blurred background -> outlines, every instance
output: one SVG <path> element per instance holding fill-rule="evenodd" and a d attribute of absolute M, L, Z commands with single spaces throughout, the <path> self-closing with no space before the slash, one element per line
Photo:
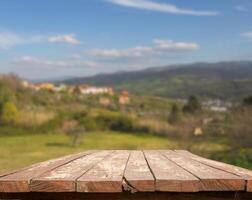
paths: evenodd
<path fill-rule="evenodd" d="M 252 12 L 252 2 L 248 0 L 213 0 L 209 1 L 193 0 L 71 0 L 40 1 L 0 0 L 0 7 L 0 173 L 49 159 L 90 149 L 185 149 L 202 156 L 228 163 L 252 169 L 252 28 L 251 24 Z"/>

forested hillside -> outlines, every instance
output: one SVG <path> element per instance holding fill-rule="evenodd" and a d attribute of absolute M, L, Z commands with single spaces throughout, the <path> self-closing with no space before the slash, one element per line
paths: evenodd
<path fill-rule="evenodd" d="M 166 97 L 185 98 L 193 94 L 203 97 L 233 100 L 239 100 L 252 93 L 252 62 L 223 62 L 219 63 L 199 63 L 187 65 L 178 65 L 159 68 L 150 68 L 146 70 L 127 72 L 120 72 L 112 74 L 102 74 L 91 77 L 77 78 L 70 79 L 65 81 L 66 83 L 73 84 L 85 83 L 97 85 L 103 85 L 112 86 L 118 89 L 126 89 L 132 92 L 140 94 L 161 96 Z"/>

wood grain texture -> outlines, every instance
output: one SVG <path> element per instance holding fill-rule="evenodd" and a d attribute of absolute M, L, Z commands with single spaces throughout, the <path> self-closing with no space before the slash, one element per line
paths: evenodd
<path fill-rule="evenodd" d="M 82 156 L 86 154 L 87 153 L 91 153 L 97 151 L 95 150 L 91 151 L 90 149 L 90 151 L 82 152 L 75 154 L 68 155 L 61 157 L 53 159 L 46 161 L 41 162 L 33 164 L 33 165 L 28 166 L 18 169 L 14 169 L 14 170 L 2 173 L 0 173 L 0 178 L 4 176 L 5 176 L 19 172 L 32 168 L 43 166 L 45 166 L 53 164 L 53 162 L 61 162 L 63 160 L 67 159 L 72 158 L 74 159 Z"/>
<path fill-rule="evenodd" d="M 31 191 L 36 192 L 75 192 L 76 190 L 76 180 L 81 176 L 87 171 L 96 165 L 96 164 L 104 159 L 112 153 L 112 151 L 100 151 L 75 160 L 69 163 L 59 167 L 36 178 L 33 178 L 30 185 Z"/>
<path fill-rule="evenodd" d="M 122 192 L 122 184 L 124 172 L 129 156 L 130 152 L 128 151 L 115 151 L 112 155 L 101 162 L 97 164 L 97 165 L 86 173 L 77 180 L 77 192 L 88 192 L 90 193 L 95 192 L 99 193 L 100 192 Z"/>
<path fill-rule="evenodd" d="M 83 152 L 78 154 L 70 155 L 56 159 L 51 160 L 32 165 L 32 166 L 25 168 L 21 169 L 20 171 L 16 171 L 1 177 L 0 180 L 0 192 L 29 192 L 30 190 L 29 186 L 31 179 L 39 176 L 42 174 L 67 163 L 79 158 L 93 153 L 95 151 L 86 151 L 88 152 Z"/>
<path fill-rule="evenodd" d="M 124 194 L 135 193 L 144 193 L 147 195 L 141 198 L 146 199 L 149 193 L 153 197 L 155 193 L 163 192 L 171 194 L 212 192 L 238 192 L 242 191 L 249 195 L 252 195 L 252 171 L 227 164 L 203 158 L 186 151 L 155 150 L 139 151 L 111 150 L 109 151 L 89 151 L 52 160 L 40 163 L 24 168 L 20 170 L 11 172 L 0 177 L 0 195 L 15 193 L 33 194 L 37 193 L 61 195 L 59 194 L 92 194 L 111 193 L 115 194 L 120 193 L 124 199 Z M 180 198 L 182 194 L 175 197 Z"/>
<path fill-rule="evenodd" d="M 239 167 L 224 163 L 208 159 L 201 157 L 184 150 L 176 150 L 175 152 L 179 153 L 181 155 L 187 157 L 192 158 L 192 159 L 209 166 L 225 171 L 236 175 L 241 177 L 247 181 L 247 191 L 252 192 L 252 171 L 250 170 Z"/>
<path fill-rule="evenodd" d="M 160 192 L 150 193 L 133 193 L 135 194 L 129 193 L 73 193 L 26 193 L 8 194 L 0 195 L 0 199 L 10 199 L 33 200 L 252 200 L 252 193 L 236 192 L 208 192 L 186 193 L 172 193 L 166 192 L 158 193 Z"/>
<path fill-rule="evenodd" d="M 153 174 L 154 174 L 156 182 L 156 183 L 155 187 L 156 191 L 177 192 L 195 192 L 199 191 L 199 179 L 194 176 L 177 165 L 164 157 L 160 152 L 156 151 L 144 151 L 145 156 Z"/>
<path fill-rule="evenodd" d="M 130 190 L 131 192 L 144 191 L 146 192 L 151 191 L 155 191 L 155 180 L 149 168 L 142 151 L 133 151 L 130 153 L 130 157 L 128 161 L 124 175 L 125 182 L 124 185 L 124 189 L 126 190 Z"/>
<path fill-rule="evenodd" d="M 189 172 L 196 176 L 200 179 L 200 190 L 203 191 L 245 191 L 246 181 L 240 177 L 230 173 L 217 169 L 201 163 L 190 158 L 183 156 L 182 156 L 177 153 L 176 152 L 167 150 L 168 151 L 161 151 L 163 155 L 164 155 L 170 160 L 174 162 L 178 165 L 182 167 Z"/>
<path fill-rule="evenodd" d="M 251 192 L 252 194 L 252 178 L 249 178 L 247 181 L 247 192 Z"/>

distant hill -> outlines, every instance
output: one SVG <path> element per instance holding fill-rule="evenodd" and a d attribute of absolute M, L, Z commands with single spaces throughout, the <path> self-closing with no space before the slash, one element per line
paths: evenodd
<path fill-rule="evenodd" d="M 153 95 L 165 97 L 185 98 L 192 94 L 197 95 L 202 97 L 235 100 L 237 100 L 249 95 L 252 95 L 252 62 L 221 62 L 219 63 L 198 63 L 183 65 L 178 65 L 155 68 L 151 68 L 139 71 L 125 72 L 120 72 L 112 74 L 102 74 L 90 77 L 68 79 L 63 82 L 70 84 L 78 84 L 83 83 L 95 85 L 101 85 L 112 86 L 118 89 L 126 89 L 135 93 L 147 95 Z"/>

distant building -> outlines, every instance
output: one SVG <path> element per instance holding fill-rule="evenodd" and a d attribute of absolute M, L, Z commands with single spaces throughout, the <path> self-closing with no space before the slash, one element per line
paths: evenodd
<path fill-rule="evenodd" d="M 54 84 L 50 83 L 43 83 L 35 85 L 37 86 L 39 90 L 43 90 L 54 91 L 55 89 L 55 88 Z"/>
<path fill-rule="evenodd" d="M 124 90 L 125 91 L 122 91 L 119 97 L 119 104 L 124 105 L 131 103 L 130 102 L 129 92 Z"/>
<path fill-rule="evenodd" d="M 223 101 L 221 100 L 217 99 L 215 100 L 211 100 L 204 102 L 204 106 L 205 106 L 212 111 L 219 112 L 227 112 L 229 108 L 230 108 L 234 105 L 230 102 Z"/>
<path fill-rule="evenodd" d="M 23 87 L 31 89 L 37 91 L 41 89 L 47 88 L 46 87 L 46 86 L 42 84 L 36 84 L 30 83 L 27 81 L 23 81 L 22 84 Z M 51 86 L 50 87 L 51 89 Z"/>
<path fill-rule="evenodd" d="M 88 86 L 86 87 L 80 86 L 80 90 L 81 94 L 88 95 L 102 94 L 106 94 L 113 95 L 113 90 L 112 88 L 104 87 L 100 87 Z"/>
<path fill-rule="evenodd" d="M 26 88 L 28 88 L 30 84 L 29 83 L 28 81 L 22 81 L 22 86 Z"/>
<path fill-rule="evenodd" d="M 22 84 L 24 87 L 32 89 L 37 91 L 40 90 L 45 90 L 54 92 L 58 92 L 67 91 L 71 94 L 78 94 L 89 95 L 104 94 L 113 95 L 114 93 L 113 88 L 109 87 L 99 87 L 91 86 L 83 84 L 83 85 L 72 86 L 68 86 L 63 84 L 56 86 L 54 84 L 50 83 L 44 83 L 32 84 L 26 81 L 23 81 Z"/>
<path fill-rule="evenodd" d="M 100 104 L 104 106 L 108 106 L 111 105 L 111 102 L 109 98 L 105 97 L 100 97 L 99 102 Z"/>
<path fill-rule="evenodd" d="M 194 129 L 193 133 L 196 137 L 197 136 L 203 135 L 203 132 L 202 128 L 198 127 Z"/>
<path fill-rule="evenodd" d="M 58 86 L 55 86 L 53 90 L 53 91 L 58 92 L 62 92 L 67 91 L 67 86 L 63 84 L 62 84 Z"/>
<path fill-rule="evenodd" d="M 80 90 L 78 86 L 68 86 L 68 89 L 67 90 L 69 94 L 80 94 Z"/>
<path fill-rule="evenodd" d="M 223 106 L 210 106 L 210 110 L 212 111 L 219 112 L 227 112 L 228 110 L 228 108 Z"/>

